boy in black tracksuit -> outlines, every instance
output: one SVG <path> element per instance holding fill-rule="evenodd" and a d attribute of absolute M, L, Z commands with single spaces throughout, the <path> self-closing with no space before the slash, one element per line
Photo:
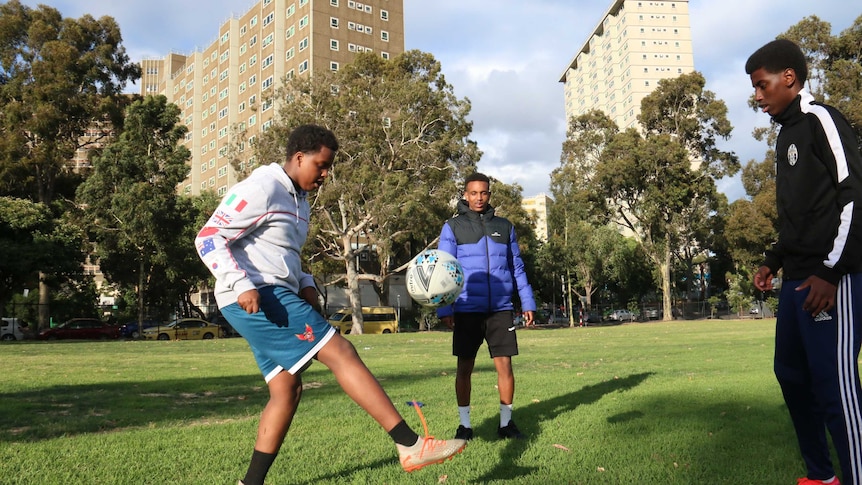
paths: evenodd
<path fill-rule="evenodd" d="M 817 103 L 803 87 L 808 74 L 805 57 L 797 45 L 787 40 L 777 40 L 764 45 L 747 60 L 746 71 L 750 76 L 758 105 L 782 126 L 776 145 L 776 189 L 779 220 L 779 237 L 754 277 L 754 284 L 760 291 L 771 290 L 773 276 L 783 268 L 776 329 L 774 370 L 795 428 L 801 453 L 807 468 L 807 476 L 797 480 L 800 485 L 838 484 L 830 457 L 826 432 L 827 428 L 836 448 L 845 484 L 862 485 L 862 410 L 858 360 L 862 335 L 862 203 L 862 162 L 856 137 L 848 121 L 835 108 Z"/>

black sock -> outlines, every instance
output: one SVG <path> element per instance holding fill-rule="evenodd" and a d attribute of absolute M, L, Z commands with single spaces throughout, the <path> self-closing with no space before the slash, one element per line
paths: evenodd
<path fill-rule="evenodd" d="M 390 436 L 396 443 L 405 446 L 411 446 L 415 444 L 419 437 L 407 424 L 403 419 L 399 423 L 388 432 Z"/>
<path fill-rule="evenodd" d="M 243 481 L 244 485 L 263 485 L 266 476 L 277 455 L 278 454 L 270 454 L 254 450 L 249 467 Z"/>

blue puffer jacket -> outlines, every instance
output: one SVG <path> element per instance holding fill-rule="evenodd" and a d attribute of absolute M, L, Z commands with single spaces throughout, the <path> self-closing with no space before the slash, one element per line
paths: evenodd
<path fill-rule="evenodd" d="M 527 279 L 513 225 L 507 219 L 495 216 L 493 206 L 483 213 L 472 211 L 464 199 L 458 202 L 458 214 L 446 222 L 442 228 L 438 248 L 455 256 L 462 265 L 465 275 L 465 285 L 459 297 L 453 304 L 437 310 L 438 317 L 450 316 L 455 312 L 479 312 L 486 313 L 513 310 L 512 296 L 517 288 L 523 311 L 536 311 L 532 288 Z"/>

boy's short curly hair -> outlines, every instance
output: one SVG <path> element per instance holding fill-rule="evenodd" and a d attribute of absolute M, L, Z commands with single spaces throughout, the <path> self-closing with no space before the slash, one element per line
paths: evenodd
<path fill-rule="evenodd" d="M 490 186 L 490 179 L 487 175 L 478 172 L 474 172 L 466 177 L 464 184 L 465 189 L 467 185 L 471 182 L 478 181 L 488 183 Z"/>
<path fill-rule="evenodd" d="M 322 126 L 311 124 L 305 124 L 297 127 L 292 131 L 288 138 L 286 145 L 286 151 L 288 158 L 293 156 L 296 152 L 309 153 L 313 153 L 318 151 L 325 146 L 334 152 L 338 150 L 339 146 L 338 140 L 332 131 Z"/>
<path fill-rule="evenodd" d="M 800 84 L 806 83 L 808 72 L 807 61 L 804 54 L 799 46 L 795 43 L 787 39 L 777 39 L 766 44 L 753 53 L 748 59 L 745 65 L 745 72 L 750 75 L 755 71 L 761 68 L 765 69 L 768 73 L 778 73 L 788 68 L 793 69 Z"/>

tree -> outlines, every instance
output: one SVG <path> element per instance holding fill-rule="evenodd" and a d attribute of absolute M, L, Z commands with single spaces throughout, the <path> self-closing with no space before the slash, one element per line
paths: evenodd
<path fill-rule="evenodd" d="M 11 295 L 5 294 L 6 289 L 17 291 L 27 287 L 35 289 L 36 275 L 39 269 L 51 269 L 51 273 L 58 276 L 80 275 L 81 271 L 80 265 L 83 243 L 83 236 L 67 217 L 55 222 L 51 209 L 44 204 L 11 197 L 0 197 L 0 288 L 4 291 L 0 295 L 0 302 L 8 301 Z"/>
<path fill-rule="evenodd" d="M 671 267 L 674 241 L 679 239 L 679 228 L 683 226 L 682 215 L 693 200 L 709 192 L 711 179 L 704 177 L 692 170 L 688 149 L 681 143 L 665 134 L 643 137 L 633 128 L 615 137 L 603 151 L 601 162 L 596 166 L 594 201 L 601 213 L 607 214 L 610 221 L 619 225 L 636 240 L 645 253 L 656 266 L 662 286 L 663 304 L 665 311 L 664 320 L 671 320 Z"/>
<path fill-rule="evenodd" d="M 64 19 L 56 9 L 43 5 L 35 9 L 22 5 L 19 0 L 11 0 L 0 5 L 0 106 L 4 115 L 0 120 L 0 195 L 9 195 L 42 203 L 51 208 L 55 218 L 67 207 L 58 208 L 54 201 L 70 200 L 81 177 L 74 173 L 67 164 L 79 147 L 79 140 L 87 128 L 99 122 L 120 126 L 122 108 L 128 101 L 122 93 L 126 83 L 140 78 L 140 67 L 131 63 L 123 48 L 119 27 L 111 17 L 103 17 L 97 20 L 87 14 L 79 19 Z M 50 268 L 41 268 L 39 283 L 40 307 L 40 326 L 44 326 L 48 318 L 49 288 L 47 283 Z"/>
<path fill-rule="evenodd" d="M 439 234 L 440 224 L 452 213 L 450 204 L 464 174 L 473 170 L 481 153 L 468 138 L 473 126 L 466 118 L 470 110 L 469 101 L 457 99 L 441 72 L 441 65 L 429 54 L 409 50 L 389 61 L 370 53 L 357 55 L 353 63 L 336 72 L 294 79 L 272 94 L 280 113 L 274 124 L 260 139 L 256 149 L 261 160 L 283 160 L 283 142 L 292 127 L 311 122 L 323 125 L 333 130 L 339 138 L 341 146 L 329 179 L 318 192 L 313 202 L 314 240 L 310 240 L 314 254 L 339 262 L 343 267 L 353 309 L 353 333 L 361 333 L 361 308 L 359 280 L 370 280 L 381 291 L 388 276 L 405 268 L 409 257 L 433 242 Z M 356 263 L 360 251 L 371 251 L 379 264 L 373 273 Z"/>
<path fill-rule="evenodd" d="M 551 173 L 551 192 L 555 201 L 551 208 L 549 220 L 553 233 L 550 244 L 559 256 L 554 259 L 553 273 L 563 277 L 567 291 L 566 306 L 574 309 L 570 296 L 573 291 L 584 301 L 589 309 L 592 305 L 592 297 L 599 288 L 607 268 L 605 263 L 612 248 L 608 243 L 606 220 L 596 216 L 589 198 L 594 186 L 595 169 L 600 161 L 602 152 L 608 143 L 619 131 L 615 123 L 605 114 L 599 111 L 591 111 L 570 120 L 566 139 L 563 143 L 560 166 Z M 570 317 L 570 325 L 575 322 Z"/>
<path fill-rule="evenodd" d="M 700 72 L 692 72 L 681 76 L 660 81 L 657 89 L 643 100 L 639 120 L 647 136 L 655 134 L 667 134 L 680 141 L 688 149 L 692 166 L 696 174 L 704 178 L 699 193 L 683 211 L 671 245 L 672 252 L 683 265 L 687 283 L 686 294 L 689 299 L 698 292 L 701 299 L 706 298 L 706 293 L 693 288 L 695 262 L 705 262 L 709 257 L 711 246 L 719 244 L 722 220 L 727 210 L 727 199 L 715 189 L 715 179 L 736 174 L 739 170 L 738 157 L 732 152 L 722 150 L 717 147 L 717 140 L 729 138 L 732 128 L 727 116 L 727 108 L 723 101 L 717 100 L 713 92 L 704 89 L 706 81 Z"/>
<path fill-rule="evenodd" d="M 179 202 L 176 188 L 187 176 L 190 153 L 187 148 L 178 144 L 188 129 L 179 123 L 180 109 L 160 95 L 147 97 L 132 104 L 127 110 L 125 128 L 117 140 L 107 145 L 102 153 L 93 159 L 93 173 L 78 189 L 78 201 L 83 204 L 102 270 L 110 281 L 137 289 L 138 321 L 145 320 L 147 288 L 153 286 L 153 279 L 166 275 L 169 282 L 177 258 L 171 256 L 178 246 L 190 254 L 192 237 L 177 241 L 177 235 L 186 234 L 193 221 L 181 217 L 188 212 Z"/>

